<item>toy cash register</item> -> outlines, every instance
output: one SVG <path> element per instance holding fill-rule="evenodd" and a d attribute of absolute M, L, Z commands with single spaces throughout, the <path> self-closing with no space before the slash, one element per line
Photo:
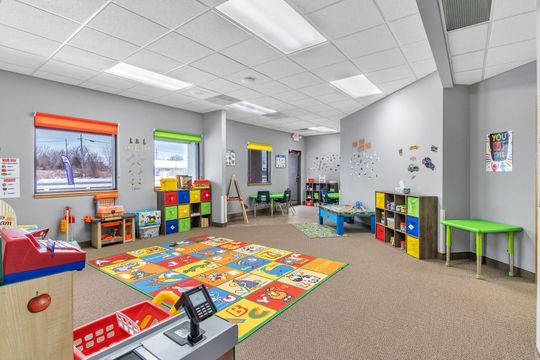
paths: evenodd
<path fill-rule="evenodd" d="M 22 229 L 0 229 L 3 278 L 3 284 L 8 284 L 67 271 L 77 270 L 81 270 L 85 267 L 86 254 L 85 252 L 63 241 L 46 240 L 36 240 L 32 234 Z"/>

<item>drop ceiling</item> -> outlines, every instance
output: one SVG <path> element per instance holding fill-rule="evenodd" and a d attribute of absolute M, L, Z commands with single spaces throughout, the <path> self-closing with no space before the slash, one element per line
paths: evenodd
<path fill-rule="evenodd" d="M 536 0 L 492 0 L 489 21 L 447 32 L 447 42 L 451 63 L 454 83 L 469 85 L 489 78 L 525 64 L 536 60 Z"/>
<path fill-rule="evenodd" d="M 227 108 L 228 119 L 289 132 L 309 127 L 324 126 L 339 130 L 339 120 L 433 72 L 436 68 L 415 0 L 286 0 L 329 40 L 325 43 L 287 56 L 221 15 L 213 8 L 223 2 L 218 0 L 83 0 L 1 0 L 0 5 L 0 69 L 203 113 L 225 108 L 219 96 L 224 95 L 276 110 L 280 116 L 259 116 Z M 520 17 L 533 10 L 525 8 L 523 13 L 510 15 L 504 5 L 497 14 L 499 21 L 487 26 L 497 46 L 487 49 L 485 36 L 476 32 L 478 47 L 462 49 L 463 43 L 450 37 L 450 44 L 457 46 L 455 63 L 465 63 L 456 76 L 463 77 L 467 72 L 479 69 L 466 63 L 481 64 L 482 76 L 493 71 L 493 66 L 503 66 L 516 60 L 506 52 L 494 57 L 499 46 L 513 46 L 525 53 L 517 61 L 528 59 L 527 44 L 529 37 L 527 26 L 510 37 L 504 29 L 524 26 Z M 188 82 L 194 86 L 178 91 L 170 91 L 134 82 L 104 72 L 119 62 L 123 62 Z M 328 82 L 362 73 L 381 90 L 383 94 L 355 99 L 333 87 Z M 485 61 L 475 58 L 476 51 L 488 52 L 490 69 L 485 68 Z M 256 81 L 242 82 L 245 77 L 253 77 Z"/>

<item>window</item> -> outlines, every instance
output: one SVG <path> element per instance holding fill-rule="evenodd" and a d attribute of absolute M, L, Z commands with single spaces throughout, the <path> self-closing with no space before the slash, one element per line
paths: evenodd
<path fill-rule="evenodd" d="M 154 131 L 154 164 L 155 186 L 160 186 L 160 179 L 165 178 L 174 177 L 178 175 L 189 175 L 194 179 L 198 179 L 199 167 L 199 144 L 201 140 L 201 135 L 196 135 L 179 133 L 161 130 Z"/>
<path fill-rule="evenodd" d="M 271 154 L 272 148 L 270 145 L 250 143 L 248 145 L 248 185 L 271 184 Z"/>
<path fill-rule="evenodd" d="M 116 144 L 117 124 L 39 113 L 35 114 L 35 194 L 49 194 L 87 192 L 116 189 Z"/>

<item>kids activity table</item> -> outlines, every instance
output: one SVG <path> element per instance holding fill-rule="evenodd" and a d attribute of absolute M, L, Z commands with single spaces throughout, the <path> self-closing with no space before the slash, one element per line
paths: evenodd
<path fill-rule="evenodd" d="M 375 213 L 368 211 L 362 211 L 353 207 L 349 206 L 341 205 L 319 205 L 319 224 L 323 224 L 324 219 L 336 223 L 336 235 L 344 235 L 344 223 L 354 223 L 354 217 L 366 217 L 370 218 L 370 227 L 371 233 L 375 233 Z"/>
<path fill-rule="evenodd" d="M 270 210 L 271 216 L 273 216 L 274 204 L 274 200 L 282 199 L 284 197 L 284 193 L 282 192 L 276 192 L 270 194 Z M 257 197 L 256 193 L 255 195 L 250 195 L 249 197 L 251 200 L 253 204 L 257 198 Z"/>
<path fill-rule="evenodd" d="M 444 220 L 440 223 L 446 226 L 446 266 L 451 266 L 450 260 L 452 237 L 452 229 L 458 229 L 475 233 L 476 235 L 476 245 L 477 267 L 476 279 L 482 279 L 481 269 L 482 265 L 483 247 L 482 240 L 483 234 L 494 233 L 507 233 L 508 239 L 509 269 L 508 275 L 511 277 L 515 276 L 513 265 L 514 263 L 514 233 L 522 231 L 522 227 L 475 219 L 463 219 L 459 220 Z"/>

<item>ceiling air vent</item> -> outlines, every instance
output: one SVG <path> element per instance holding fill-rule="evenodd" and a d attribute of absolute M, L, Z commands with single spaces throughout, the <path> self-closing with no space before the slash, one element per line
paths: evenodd
<path fill-rule="evenodd" d="M 275 120 L 284 118 L 289 117 L 285 114 L 280 112 L 274 112 L 272 113 L 268 113 L 261 116 L 263 116 L 268 118 L 273 119 Z"/>
<path fill-rule="evenodd" d="M 228 105 L 239 102 L 242 101 L 236 98 L 225 95 L 219 95 L 217 96 L 211 97 L 203 100 L 205 100 L 205 101 L 220 105 Z"/>
<path fill-rule="evenodd" d="M 481 23 L 489 21 L 492 0 L 442 0 L 443 9 L 445 17 L 447 31 L 450 31 Z"/>

